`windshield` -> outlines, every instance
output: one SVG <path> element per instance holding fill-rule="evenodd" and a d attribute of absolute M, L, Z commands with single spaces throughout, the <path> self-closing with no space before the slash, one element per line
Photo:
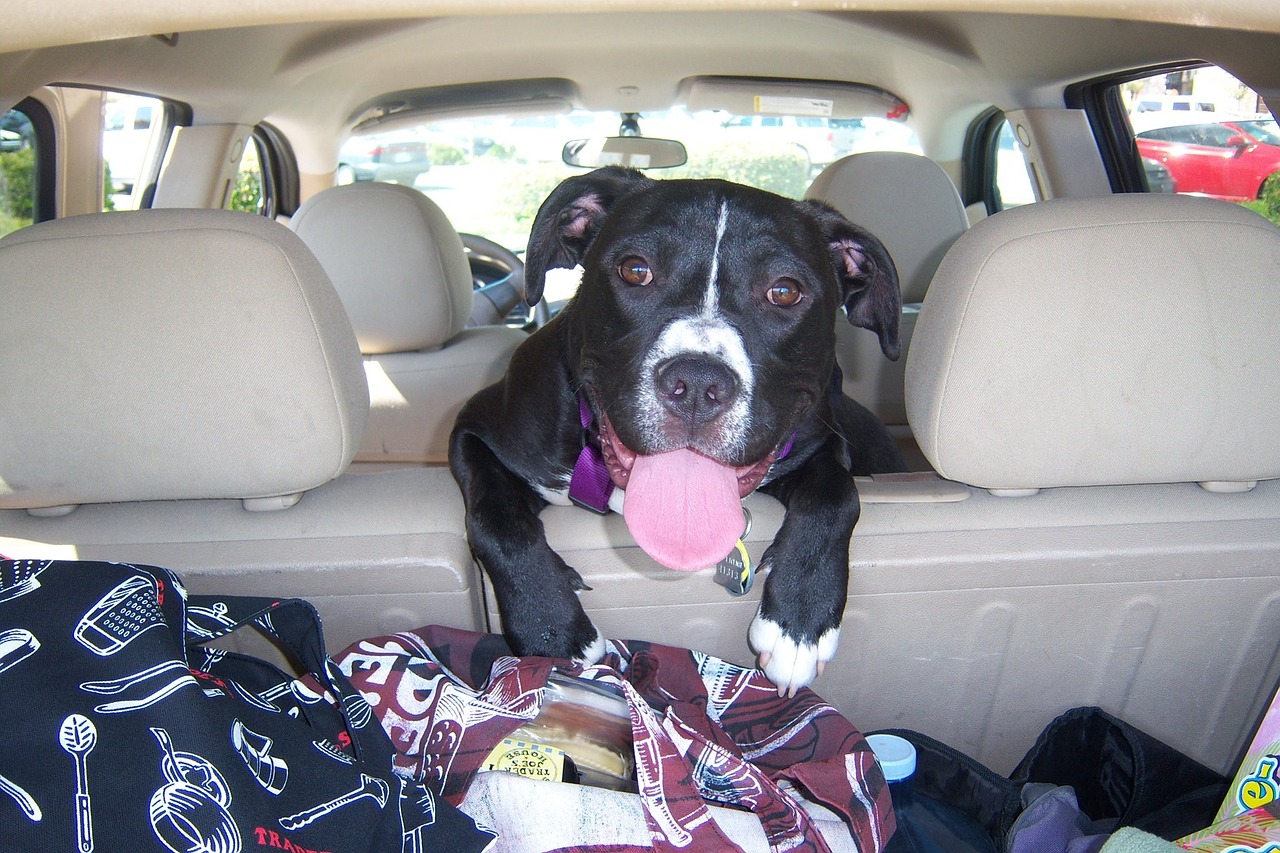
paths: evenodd
<path fill-rule="evenodd" d="M 1270 145 L 1280 146 L 1280 134 L 1277 130 L 1277 124 L 1275 120 L 1238 121 L 1239 126 L 1256 141 Z"/>
<path fill-rule="evenodd" d="M 338 182 L 378 180 L 407 184 L 424 192 L 444 210 L 457 231 L 481 235 L 522 253 L 538 206 L 561 180 L 587 170 L 562 163 L 563 145 L 571 139 L 618 135 L 621 117 L 618 113 L 579 112 L 550 116 L 490 117 L 441 121 L 381 134 L 353 138 L 343 147 Z M 725 178 L 800 199 L 815 174 L 836 159 L 855 152 L 871 150 L 921 151 L 916 135 L 907 123 L 878 116 L 848 119 L 807 116 L 737 116 L 717 111 L 693 113 L 675 110 L 638 116 L 643 136 L 680 140 L 688 150 L 688 162 L 682 167 L 649 171 L 652 178 Z"/>

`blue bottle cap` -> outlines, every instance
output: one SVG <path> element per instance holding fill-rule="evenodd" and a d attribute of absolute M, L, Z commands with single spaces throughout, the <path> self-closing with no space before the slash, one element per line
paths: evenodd
<path fill-rule="evenodd" d="M 865 737 L 880 764 L 887 782 L 892 783 L 908 779 L 914 774 L 916 767 L 916 749 L 909 741 L 899 736 L 887 734 L 875 734 Z"/>

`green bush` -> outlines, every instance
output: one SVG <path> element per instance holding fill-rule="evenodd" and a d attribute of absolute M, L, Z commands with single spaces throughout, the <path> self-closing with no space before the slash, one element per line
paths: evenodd
<path fill-rule="evenodd" d="M 810 168 L 807 156 L 800 147 L 789 145 L 772 146 L 762 150 L 759 145 L 745 145 L 738 143 L 728 143 L 701 152 L 691 151 L 689 162 L 679 169 L 665 170 L 655 177 L 703 178 L 716 177 L 745 184 L 793 198 L 801 198 L 808 185 Z"/>
<path fill-rule="evenodd" d="M 29 225 L 34 213 L 35 183 L 35 151 L 31 148 L 0 154 L 0 215 L 4 215 L 18 221 L 26 220 Z"/>
<path fill-rule="evenodd" d="M 505 183 L 507 189 L 504 198 L 503 211 L 511 221 L 523 229 L 531 226 L 539 207 L 556 186 L 568 176 L 563 166 L 556 164 L 521 165 L 511 169 L 509 181 Z"/>
<path fill-rule="evenodd" d="M 485 158 L 501 162 L 507 162 L 515 159 L 516 153 L 514 146 L 504 143 L 495 142 L 481 155 Z"/>
<path fill-rule="evenodd" d="M 103 167 L 103 212 L 115 211 L 114 187 L 111 175 L 110 164 L 104 160 Z"/>
<path fill-rule="evenodd" d="M 442 166 L 463 165 L 470 161 L 466 151 L 461 147 L 453 144 L 436 142 L 430 145 L 429 152 L 430 159 L 433 166 Z"/>
<path fill-rule="evenodd" d="M 1269 176 L 1262 186 L 1259 197 L 1256 201 L 1244 202 L 1244 206 L 1256 211 L 1278 225 L 1280 225 L 1280 174 Z"/>
<path fill-rule="evenodd" d="M 231 210 L 257 214 L 262 212 L 262 189 L 261 176 L 257 171 L 243 170 L 237 174 L 236 183 L 229 204 Z"/>

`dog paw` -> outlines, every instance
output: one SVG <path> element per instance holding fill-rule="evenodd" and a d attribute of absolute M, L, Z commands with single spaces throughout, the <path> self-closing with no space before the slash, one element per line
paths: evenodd
<path fill-rule="evenodd" d="M 785 631 L 782 626 L 757 612 L 749 631 L 750 644 L 759 655 L 759 664 L 762 671 L 778 688 L 779 696 L 794 697 L 799 689 L 812 683 L 834 656 L 838 644 L 839 628 L 829 629 L 812 642 L 797 639 Z"/>
<path fill-rule="evenodd" d="M 589 666 L 599 662 L 604 656 L 606 652 L 606 643 L 605 638 L 596 630 L 594 639 L 589 643 L 585 647 L 581 654 L 573 656 L 573 661 L 583 666 Z"/>

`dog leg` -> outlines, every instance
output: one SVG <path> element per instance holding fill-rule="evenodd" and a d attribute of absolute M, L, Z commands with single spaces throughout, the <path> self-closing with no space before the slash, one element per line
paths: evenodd
<path fill-rule="evenodd" d="M 764 487 L 788 508 L 782 527 L 762 559 L 761 567 L 768 572 L 760 606 L 749 631 L 750 643 L 760 656 L 760 667 L 778 687 L 779 695 L 792 695 L 812 682 L 836 652 L 848 585 L 848 555 L 850 539 L 860 511 L 856 488 L 849 473 L 838 460 L 831 442 L 796 471 Z"/>
<path fill-rule="evenodd" d="M 595 663 L 604 655 L 604 640 L 586 614 L 575 592 L 588 588 L 579 574 L 548 546 L 539 513 L 547 502 L 529 485 L 506 468 L 487 445 L 475 434 L 454 432 L 451 449 L 451 466 L 463 493 L 466 510 L 466 530 L 472 552 L 493 583 L 506 638 L 516 654 L 572 659 L 585 664 Z"/>

